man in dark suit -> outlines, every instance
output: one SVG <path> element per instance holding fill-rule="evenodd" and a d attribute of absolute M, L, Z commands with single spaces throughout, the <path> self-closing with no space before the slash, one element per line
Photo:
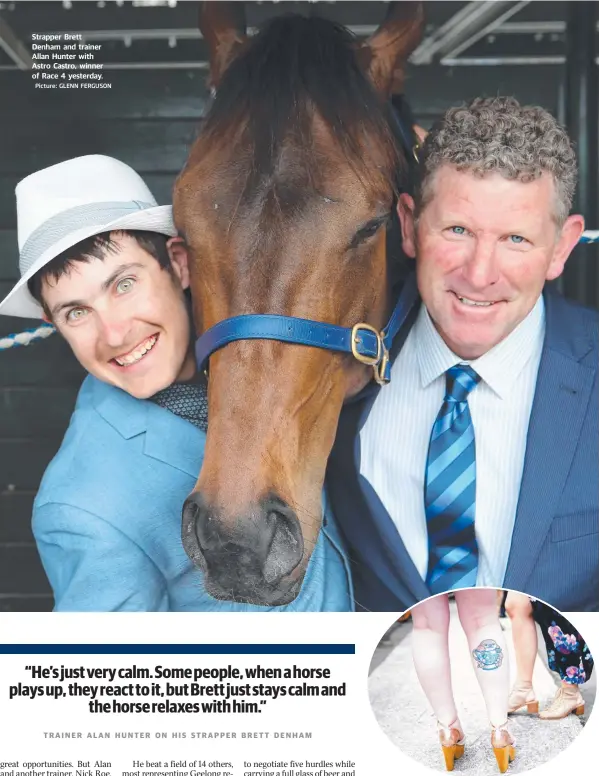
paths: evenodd
<path fill-rule="evenodd" d="M 476 585 L 512 588 L 529 594 L 565 611 L 598 609 L 598 404 L 597 400 L 598 314 L 567 301 L 545 283 L 558 277 L 585 227 L 582 215 L 569 215 L 577 175 L 575 155 L 567 135 L 550 114 L 538 107 L 522 107 L 512 98 L 477 99 L 467 106 L 451 109 L 429 135 L 422 151 L 420 178 L 413 197 L 402 193 L 399 204 L 404 251 L 417 260 L 412 310 L 394 348 L 391 384 L 382 389 L 371 386 L 344 408 L 328 472 L 329 495 L 351 550 L 357 605 L 370 610 L 401 611 L 434 593 Z"/>

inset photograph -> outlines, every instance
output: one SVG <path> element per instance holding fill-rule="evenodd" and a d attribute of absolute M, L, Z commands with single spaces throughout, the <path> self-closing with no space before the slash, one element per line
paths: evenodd
<path fill-rule="evenodd" d="M 403 753 L 431 769 L 478 774 L 520 773 L 544 764 L 564 750 L 581 732 L 592 710 L 597 688 L 593 657 L 581 632 L 558 611 L 546 603 L 514 591 L 478 587 L 441 594 L 421 602 L 393 623 L 377 646 L 370 665 L 369 692 L 371 707 L 382 730 Z"/>

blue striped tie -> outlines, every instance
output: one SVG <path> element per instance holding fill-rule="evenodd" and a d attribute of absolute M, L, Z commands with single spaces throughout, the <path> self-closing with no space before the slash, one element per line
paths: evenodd
<path fill-rule="evenodd" d="M 459 364 L 446 371 L 446 395 L 432 429 L 427 461 L 424 492 L 429 546 L 429 560 L 426 580 L 432 595 L 454 588 L 476 586 L 478 554 L 474 528 L 476 483 L 475 442 L 473 425 L 467 399 L 481 378 L 469 365 Z"/>

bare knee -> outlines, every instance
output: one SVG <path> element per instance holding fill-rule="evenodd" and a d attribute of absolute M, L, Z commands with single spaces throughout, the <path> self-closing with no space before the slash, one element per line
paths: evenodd
<path fill-rule="evenodd" d="M 462 627 L 467 634 L 474 633 L 483 628 L 490 625 L 497 624 L 498 620 L 498 610 L 494 591 L 486 590 L 468 590 L 456 595 L 459 616 Z"/>
<path fill-rule="evenodd" d="M 440 633 L 446 633 L 449 628 L 449 609 L 447 595 L 441 595 L 417 604 L 411 611 L 414 630 L 420 630 L 428 629 Z"/>
<path fill-rule="evenodd" d="M 511 619 L 527 618 L 532 616 L 532 606 L 529 598 L 526 596 L 520 593 L 510 591 L 507 596 L 505 604 L 505 608 L 506 612 Z"/>

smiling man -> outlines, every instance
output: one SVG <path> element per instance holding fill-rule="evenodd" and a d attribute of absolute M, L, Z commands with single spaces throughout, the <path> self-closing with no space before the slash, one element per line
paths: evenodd
<path fill-rule="evenodd" d="M 88 238 L 56 258 L 28 282 L 30 290 L 43 306 L 48 320 L 52 321 L 68 342 L 81 365 L 98 379 L 122 389 L 139 400 L 149 398 L 172 383 L 193 380 L 196 370 L 190 342 L 190 319 L 183 292 L 189 285 L 186 250 L 179 238 L 140 230 L 115 230 Z"/>
<path fill-rule="evenodd" d="M 353 551 L 357 602 L 368 609 L 402 610 L 434 593 L 479 584 L 521 590 L 566 611 L 598 609 L 598 489 L 597 314 L 563 299 L 547 282 L 559 277 L 584 228 L 583 217 L 569 214 L 577 176 L 575 154 L 567 135 L 550 114 L 538 107 L 522 107 L 512 98 L 492 98 L 450 110 L 429 134 L 423 149 L 419 182 L 413 198 L 403 193 L 399 205 L 405 252 L 416 259 L 417 283 L 422 303 L 414 308 L 401 350 L 393 352 L 392 384 L 347 407 L 343 414 L 329 471 L 329 486 L 334 508 Z"/>
<path fill-rule="evenodd" d="M 130 167 L 108 156 L 78 157 L 32 174 L 19 183 L 16 190 L 21 279 L 0 306 L 0 314 L 45 318 L 55 325 L 89 375 L 83 383 L 70 424 L 60 449 L 46 472 L 34 503 L 33 528 L 40 555 L 54 592 L 56 611 L 338 611 L 353 609 L 350 574 L 334 523 L 326 510 L 323 524 L 298 597 L 287 606 L 252 606 L 243 602 L 214 600 L 204 589 L 201 573 L 186 556 L 181 542 L 181 508 L 198 477 L 202 462 L 207 426 L 207 400 L 204 379 L 196 375 L 192 330 L 187 291 L 189 284 L 186 247 L 176 234 L 170 206 L 158 206 L 142 180 Z"/>

